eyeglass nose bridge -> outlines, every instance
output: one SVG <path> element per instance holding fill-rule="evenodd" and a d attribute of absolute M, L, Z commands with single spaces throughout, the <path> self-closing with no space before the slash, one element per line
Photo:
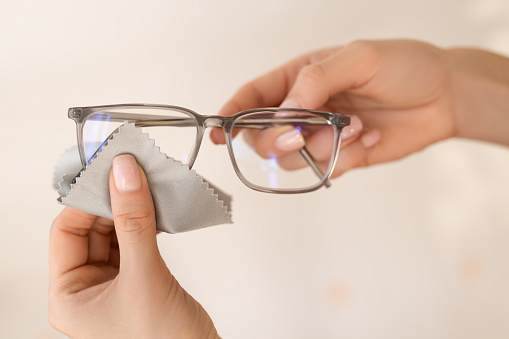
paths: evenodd
<path fill-rule="evenodd" d="M 189 168 L 192 168 L 196 159 L 198 155 L 206 128 L 210 127 L 213 128 L 220 128 L 224 130 L 228 117 L 219 116 L 215 115 L 198 115 L 197 119 L 199 124 L 197 138 L 195 146 L 188 161 Z"/>
<path fill-rule="evenodd" d="M 203 116 L 203 123 L 204 129 L 211 127 L 223 128 L 225 124 L 227 117 L 212 115 L 208 115 L 210 116 Z"/>

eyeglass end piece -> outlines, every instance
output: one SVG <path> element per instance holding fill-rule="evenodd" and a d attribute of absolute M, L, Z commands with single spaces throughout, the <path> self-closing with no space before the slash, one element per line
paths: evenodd
<path fill-rule="evenodd" d="M 82 109 L 80 108 L 70 108 L 68 112 L 68 116 L 71 118 L 81 118 L 82 113 Z"/>

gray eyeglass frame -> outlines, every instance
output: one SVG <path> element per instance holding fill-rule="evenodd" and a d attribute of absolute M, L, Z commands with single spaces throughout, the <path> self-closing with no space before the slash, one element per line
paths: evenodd
<path fill-rule="evenodd" d="M 338 156 L 342 129 L 350 124 L 350 117 L 346 115 L 296 108 L 259 108 L 242 111 L 228 117 L 216 115 L 201 115 L 187 108 L 171 105 L 133 103 L 135 104 L 121 104 L 80 107 L 73 107 L 68 109 L 68 117 L 76 122 L 77 143 L 83 170 L 87 165 L 87 159 L 84 146 L 83 133 L 84 124 L 91 115 L 104 111 L 108 114 L 109 121 L 129 121 L 140 127 L 157 126 L 191 126 L 196 127 L 197 131 L 195 144 L 190 153 L 188 165 L 191 169 L 197 157 L 206 128 L 210 127 L 222 129 L 224 134 L 231 162 L 238 177 L 245 185 L 254 190 L 267 193 L 276 193 L 285 194 L 310 192 L 318 189 L 323 186 L 330 187 L 329 178 L 335 166 Z M 323 173 L 305 147 L 299 151 L 316 175 L 321 178 L 319 182 L 311 186 L 297 189 L 274 189 L 256 185 L 245 178 L 237 165 L 232 146 L 232 129 L 234 125 L 239 125 L 245 128 L 266 129 L 261 119 L 257 119 L 251 123 L 246 119 L 241 122 L 235 122 L 240 118 L 248 114 L 264 112 L 277 113 L 293 112 L 302 113 L 309 113 L 321 118 L 320 123 L 317 121 L 313 122 L 311 117 L 299 118 L 281 116 L 280 123 L 285 124 L 292 122 L 303 122 L 314 124 L 323 124 L 323 119 L 327 120 L 327 125 L 332 125 L 334 132 L 334 144 L 332 152 L 332 159 L 326 172 Z M 111 111 L 117 109 L 135 109 L 137 108 L 166 110 L 179 112 L 189 116 L 192 120 L 173 118 L 162 115 L 155 115 L 117 112 Z M 267 124 L 272 126 L 278 122 L 279 118 L 267 118 Z"/>

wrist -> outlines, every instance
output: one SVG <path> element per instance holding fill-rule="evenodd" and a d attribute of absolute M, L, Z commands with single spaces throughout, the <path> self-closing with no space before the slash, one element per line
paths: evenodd
<path fill-rule="evenodd" d="M 509 146 L 509 58 L 480 50 L 459 48 L 447 50 L 452 72 L 452 92 L 456 125 L 456 131 L 455 136 L 492 142 Z"/>

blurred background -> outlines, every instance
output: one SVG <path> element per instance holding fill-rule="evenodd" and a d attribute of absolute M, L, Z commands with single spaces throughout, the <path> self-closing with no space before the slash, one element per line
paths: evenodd
<path fill-rule="evenodd" d="M 509 149 L 493 145 L 454 139 L 433 146 L 402 161 L 355 171 L 333 181 L 332 187 L 307 194 L 286 196 L 264 194 L 247 189 L 236 177 L 224 146 L 213 146 L 206 138 L 194 169 L 234 197 L 233 216 L 235 223 L 182 234 L 158 236 L 163 256 L 176 278 L 207 309 L 223 338 L 509 338 Z M 504 0 L 464 0 L 296 1 L 286 0 L 232 1 L 84 1 L 52 0 L 3 2 L 0 13 L 0 98 L 2 166 L 0 180 L 0 338 L 64 338 L 47 324 L 48 236 L 51 222 L 61 209 L 51 183 L 55 164 L 64 151 L 75 144 L 74 123 L 67 118 L 67 107 L 134 102 L 161 103 L 185 106 L 203 114 L 214 114 L 241 84 L 309 50 L 347 43 L 357 39 L 408 38 L 424 40 L 443 47 L 478 46 L 509 55 L 509 4 Z"/>

